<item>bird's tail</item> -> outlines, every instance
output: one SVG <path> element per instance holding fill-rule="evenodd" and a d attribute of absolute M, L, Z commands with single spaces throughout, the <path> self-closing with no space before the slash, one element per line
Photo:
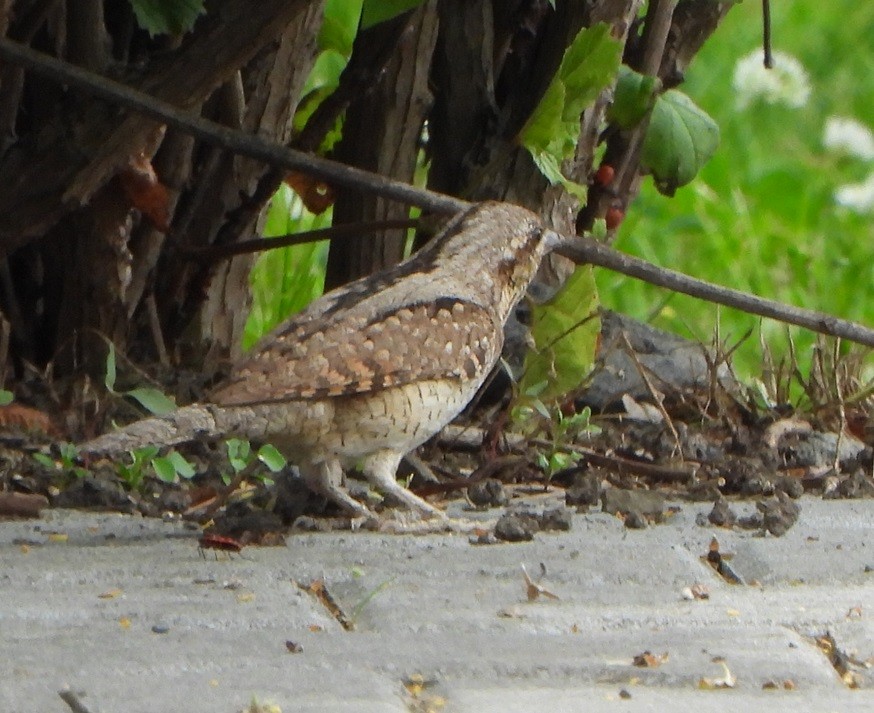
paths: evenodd
<path fill-rule="evenodd" d="M 209 407 L 198 404 L 191 404 L 163 416 L 149 418 L 138 421 L 116 431 L 105 434 L 80 445 L 78 450 L 83 453 L 101 454 L 118 453 L 133 450 L 150 445 L 173 445 L 201 438 L 215 438 L 221 435 L 217 426 L 215 416 Z"/>

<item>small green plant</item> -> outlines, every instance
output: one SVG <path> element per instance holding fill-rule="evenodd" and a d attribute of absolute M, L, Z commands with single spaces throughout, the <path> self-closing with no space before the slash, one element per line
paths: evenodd
<path fill-rule="evenodd" d="M 591 423 L 591 410 L 586 407 L 579 412 L 566 417 L 560 410 L 556 410 L 556 417 L 552 419 L 553 428 L 550 447 L 538 454 L 536 462 L 544 471 L 549 480 L 558 472 L 576 464 L 578 458 L 569 447 L 581 435 L 592 435 L 600 432 L 600 427 Z"/>
<path fill-rule="evenodd" d="M 228 456 L 228 460 L 236 475 L 241 472 L 251 463 L 252 459 L 251 445 L 248 440 L 233 438 L 228 438 L 225 443 Z"/>
<path fill-rule="evenodd" d="M 512 418 L 538 445 L 536 462 L 550 480 L 558 472 L 576 464 L 578 457 L 574 452 L 573 445 L 576 440 L 583 436 L 600 433 L 600 428 L 591 422 L 591 410 L 587 407 L 576 413 L 565 415 L 559 406 L 549 409 L 537 395 L 535 386 L 533 393 L 530 388 L 513 411 Z"/>
<path fill-rule="evenodd" d="M 131 463 L 126 463 L 119 461 L 117 464 L 117 472 L 121 479 L 133 490 L 137 490 L 142 486 L 147 466 L 157 455 L 159 451 L 158 447 L 154 446 L 146 446 L 129 452 L 131 459 Z"/>
<path fill-rule="evenodd" d="M 78 456 L 78 449 L 73 443 L 62 442 L 57 445 L 58 456 L 57 459 L 43 453 L 35 453 L 33 456 L 36 461 L 47 468 L 61 470 L 72 474 L 79 478 L 84 477 L 88 475 L 88 470 L 82 467 L 77 464 Z"/>
<path fill-rule="evenodd" d="M 10 404 L 14 401 L 14 396 L 12 392 L 4 389 L 0 389 L 0 406 L 5 406 Z"/>
<path fill-rule="evenodd" d="M 160 480 L 169 483 L 175 483 L 179 478 L 187 480 L 193 477 L 196 473 L 194 466 L 177 451 L 172 451 L 165 456 L 156 457 L 152 459 L 151 465 L 157 476 Z"/>
<path fill-rule="evenodd" d="M 128 487 L 134 490 L 140 489 L 150 466 L 160 481 L 168 483 L 175 483 L 180 478 L 188 480 L 195 475 L 195 467 L 178 452 L 172 451 L 164 456 L 158 456 L 159 450 L 157 446 L 150 445 L 129 452 L 131 463 L 118 462 L 117 467 L 117 472 L 119 476 Z"/>
<path fill-rule="evenodd" d="M 359 616 L 367 605 L 381 592 L 389 587 L 394 582 L 394 578 L 391 578 L 382 582 L 366 593 L 358 603 L 353 608 L 350 618 L 353 623 L 358 621 Z"/>
<path fill-rule="evenodd" d="M 286 466 L 286 458 L 271 444 L 263 444 L 257 452 L 253 454 L 250 442 L 244 439 L 230 438 L 225 441 L 229 462 L 235 474 L 239 474 L 256 459 L 262 463 L 274 474 L 280 471 Z M 227 475 L 222 477 L 226 484 L 231 483 L 231 477 Z M 261 478 L 266 482 L 272 482 L 267 478 Z"/>
<path fill-rule="evenodd" d="M 175 402 L 157 389 L 152 387 L 139 387 L 119 392 L 115 388 L 117 375 L 115 346 L 110 341 L 105 368 L 104 383 L 107 390 L 114 395 L 131 397 L 152 414 L 160 416 L 168 413 L 176 409 Z"/>

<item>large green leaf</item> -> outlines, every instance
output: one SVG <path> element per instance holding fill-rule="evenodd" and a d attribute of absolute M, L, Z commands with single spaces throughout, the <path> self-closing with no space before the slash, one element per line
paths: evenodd
<path fill-rule="evenodd" d="M 273 445 L 268 443 L 261 446 L 257 453 L 258 460 L 265 464 L 273 473 L 278 473 L 288 464 L 285 458 Z"/>
<path fill-rule="evenodd" d="M 544 403 L 555 400 L 580 385 L 592 369 L 600 326 L 600 320 L 597 313 L 599 302 L 592 267 L 588 265 L 577 268 L 559 292 L 549 302 L 533 307 L 531 332 L 536 346 L 526 356 L 524 371 L 520 384 L 521 397 L 532 396 Z"/>
<path fill-rule="evenodd" d="M 531 152 L 537 151 L 544 152 L 548 151 L 561 127 L 562 119 L 566 97 L 566 88 L 562 80 L 554 78 L 551 82 L 536 108 L 527 121 L 520 134 L 521 143 Z"/>
<path fill-rule="evenodd" d="M 152 414 L 158 416 L 164 415 L 173 411 L 177 408 L 175 401 L 157 389 L 149 387 L 137 387 L 124 392 L 125 395 L 129 396 L 137 401 Z"/>
<path fill-rule="evenodd" d="M 319 35 L 319 45 L 322 50 L 333 50 L 347 58 L 351 53 L 355 37 L 357 33 L 362 11 L 363 0 L 326 0 L 323 23 Z"/>
<path fill-rule="evenodd" d="M 560 170 L 561 162 L 573 155 L 579 135 L 581 114 L 612 80 L 619 66 L 622 45 L 610 35 L 610 27 L 602 22 L 579 32 L 565 52 L 560 67 L 537 106 L 520 132 L 519 140 L 531 154 L 541 171 L 553 184 L 561 183 L 581 199 L 585 201 L 585 187 L 574 183 L 563 176 Z"/>
<path fill-rule="evenodd" d="M 108 352 L 105 366 L 104 383 L 107 390 L 111 393 L 115 393 L 114 389 L 117 376 L 116 359 L 116 354 L 114 344 L 110 342 L 108 348 Z"/>
<path fill-rule="evenodd" d="M 130 0 L 138 24 L 152 35 L 167 34 L 177 35 L 190 30 L 198 16 L 204 12 L 204 0 Z"/>
<path fill-rule="evenodd" d="M 677 188 L 690 182 L 715 152 L 719 143 L 719 128 L 715 121 L 686 95 L 677 90 L 669 90 L 659 97 L 653 109 L 643 147 L 642 164 L 652 172 L 658 191 L 669 196 L 673 195 Z"/>
<path fill-rule="evenodd" d="M 612 36 L 610 26 L 605 23 L 599 23 L 591 27 L 580 31 L 565 53 L 559 71 L 560 78 L 566 87 L 567 95 L 563 120 L 578 125 L 582 113 L 612 81 L 620 65 L 622 44 Z"/>
<path fill-rule="evenodd" d="M 620 69 L 613 100 L 607 114 L 608 121 L 624 129 L 630 129 L 639 124 L 653 106 L 656 99 L 656 93 L 662 84 L 658 78 L 638 73 L 623 64 Z"/>

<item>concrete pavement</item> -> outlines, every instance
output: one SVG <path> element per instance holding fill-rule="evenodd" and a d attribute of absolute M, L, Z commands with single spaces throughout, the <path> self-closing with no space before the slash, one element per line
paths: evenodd
<path fill-rule="evenodd" d="M 245 549 L 242 557 L 200 558 L 194 533 L 181 524 L 109 514 L 48 511 L 40 521 L 0 522 L 0 709 L 3 713 L 68 712 L 56 692 L 66 686 L 84 693 L 79 699 L 92 713 L 227 712 L 242 710 L 254 697 L 284 711 L 545 711 L 874 711 L 874 672 L 851 665 L 859 690 L 849 689 L 814 638 L 830 632 L 840 649 L 858 663 L 874 658 L 874 505 L 871 501 L 826 501 L 803 497 L 800 521 L 783 539 L 697 526 L 694 519 L 710 505 L 681 503 L 681 512 L 667 523 L 641 531 L 626 530 L 618 519 L 598 512 L 575 516 L 570 533 L 540 533 L 531 543 L 472 546 L 464 536 L 399 536 L 368 533 L 292 534 L 285 547 Z M 733 569 L 754 586 L 730 586 L 700 559 L 715 534 Z M 349 632 L 305 586 L 319 578 L 356 627 Z M 546 572 L 541 584 L 561 598 L 527 601 L 521 565 L 535 578 Z M 701 690 L 701 679 L 721 679 L 725 669 L 713 657 L 722 657 L 736 682 L 732 689 Z M 632 657 L 647 650 L 666 659 L 652 669 L 633 666 Z M 684 600 L 680 591 L 698 582 L 710 588 L 708 600 Z"/>

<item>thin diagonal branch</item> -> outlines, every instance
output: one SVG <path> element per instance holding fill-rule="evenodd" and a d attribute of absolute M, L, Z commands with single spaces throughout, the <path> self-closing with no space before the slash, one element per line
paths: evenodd
<path fill-rule="evenodd" d="M 874 347 L 874 329 L 824 313 L 783 304 L 748 293 L 706 282 L 675 271 L 653 265 L 639 258 L 623 253 L 590 239 L 577 238 L 568 240 L 556 251 L 578 263 L 589 263 L 655 285 L 711 302 L 809 329 L 817 333 L 844 338 L 857 343 Z"/>

